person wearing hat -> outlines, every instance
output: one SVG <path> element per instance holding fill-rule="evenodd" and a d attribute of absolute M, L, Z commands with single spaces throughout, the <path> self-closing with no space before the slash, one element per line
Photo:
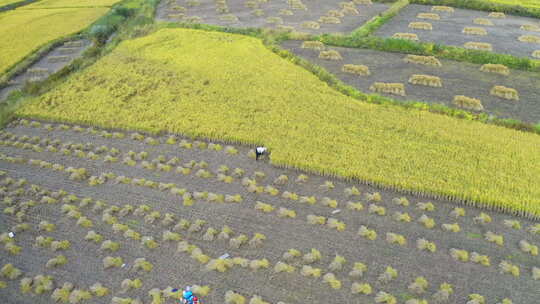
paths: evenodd
<path fill-rule="evenodd" d="M 266 147 L 258 146 L 260 147 L 256 147 L 255 151 L 256 155 L 256 162 L 262 155 L 266 154 L 267 150 L 267 148 Z"/>

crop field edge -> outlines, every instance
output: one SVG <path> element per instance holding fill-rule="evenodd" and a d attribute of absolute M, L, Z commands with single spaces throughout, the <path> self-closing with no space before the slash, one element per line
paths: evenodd
<path fill-rule="evenodd" d="M 525 17 L 530 17 L 540 19 L 540 9 L 534 8 L 518 5 L 510 5 L 499 3 L 495 3 L 491 1 L 481 0 L 410 0 L 411 4 L 434 5 L 443 5 L 458 8 L 468 9 L 480 11 L 485 11 L 489 12 L 492 11 L 506 13 L 512 15 L 520 16 Z"/>
<path fill-rule="evenodd" d="M 25 86 L 19 91 L 14 92 L 0 103 L 0 128 L 2 128 L 14 118 L 14 113 L 18 108 L 24 104 L 24 100 L 43 93 L 54 87 L 59 83 L 65 80 L 72 72 L 83 69 L 96 61 L 101 56 L 109 52 L 120 42 L 120 38 L 116 37 L 112 40 L 104 47 L 95 43 L 98 39 L 97 35 L 89 32 L 93 25 L 100 24 L 104 24 L 108 31 L 108 35 L 111 35 L 113 30 L 118 27 L 118 33 L 125 31 L 125 28 L 120 28 L 123 22 L 130 22 L 136 25 L 146 25 L 153 15 L 158 1 L 124 0 L 117 4 L 103 16 L 98 19 L 92 24 L 79 32 L 48 42 L 26 57 L 13 66 L 10 71 L 0 75 L 0 88 L 5 87 L 8 80 L 20 73 L 44 56 L 57 46 L 67 41 L 78 38 L 84 37 L 94 41 L 94 45 L 86 51 L 81 58 L 75 60 L 61 70 L 42 81 Z M 116 18 L 119 16 L 114 13 L 114 8 L 125 9 L 134 13 L 126 18 Z M 134 8 L 131 6 L 134 2 L 138 5 Z M 129 30 L 128 35 L 133 34 Z"/>
<path fill-rule="evenodd" d="M 456 108 L 452 108 L 442 104 L 432 103 L 434 104 L 413 100 L 402 101 L 372 93 L 365 93 L 355 88 L 344 83 L 334 75 L 322 67 L 300 57 L 280 47 L 281 42 L 287 40 L 315 40 L 318 38 L 310 36 L 305 37 L 300 33 L 299 38 L 295 32 L 289 33 L 279 33 L 275 35 L 266 31 L 258 29 L 242 29 L 203 24 L 181 23 L 168 22 L 170 23 L 161 23 L 155 30 L 162 28 L 179 28 L 194 29 L 244 35 L 260 39 L 267 48 L 281 57 L 307 70 L 334 89 L 343 94 L 362 102 L 392 105 L 449 116 L 454 118 L 475 121 L 500 126 L 519 131 L 534 133 L 540 135 L 540 122 L 537 124 L 526 123 L 516 119 L 504 119 L 482 113 L 478 114 L 468 111 Z M 324 38 L 329 37 L 328 35 L 323 35 L 322 39 L 325 44 Z M 330 43 L 329 46 L 342 46 Z M 374 48 L 367 49 L 378 50 Z"/>
<path fill-rule="evenodd" d="M 40 0 L 23 0 L 16 2 L 12 3 L 2 6 L 0 6 L 0 13 L 3 12 L 10 10 L 33 3 L 38 1 Z"/>

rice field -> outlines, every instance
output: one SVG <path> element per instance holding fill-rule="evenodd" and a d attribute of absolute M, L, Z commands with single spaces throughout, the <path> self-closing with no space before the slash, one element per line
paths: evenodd
<path fill-rule="evenodd" d="M 66 9 L 42 10 L 24 10 L 18 9 L 0 14 L 0 34 L 2 38 L 0 41 L 0 48 L 2 52 L 0 59 L 0 75 L 4 73 L 14 65 L 27 56 L 45 44 L 53 40 L 81 31 L 106 12 L 109 8 L 79 8 L 75 9 L 65 8 Z"/>
<path fill-rule="evenodd" d="M 235 28 L 269 28 L 313 34 L 346 35 L 388 8 L 390 4 L 361 0 L 347 2 L 310 0 L 163 0 L 120 4 L 129 10 L 129 17 L 113 15 L 103 22 L 116 30 L 109 38 L 83 34 L 54 48 L 0 86 L 0 100 L 15 89 L 24 88 L 0 107 L 2 119 L 12 114 L 4 109 L 19 106 L 0 134 L 0 304 L 70 303 L 153 304 L 179 303 L 182 289 L 188 285 L 204 304 L 380 303 L 389 304 L 467 303 L 532 304 L 538 299 L 540 227 L 540 137 L 536 134 L 420 110 L 428 105 L 416 103 L 413 108 L 367 102 L 343 95 L 328 84 L 336 81 L 319 66 L 361 91 L 403 100 L 419 100 L 532 123 L 540 122 L 540 75 L 491 62 L 481 65 L 410 54 L 326 46 L 320 41 L 284 41 L 279 48 L 270 45 L 276 31 L 260 31 L 264 39 L 216 31 L 179 28 L 179 24 L 151 24 L 156 21 L 209 24 Z M 429 41 L 540 59 L 540 24 L 537 20 L 437 6 L 411 5 L 379 29 L 376 35 L 418 41 Z M 84 30 L 119 0 L 43 0 L 0 15 L 0 75 L 48 42 Z M 377 43 L 381 40 L 356 36 L 335 39 L 344 43 Z M 262 145 L 269 149 L 259 158 L 254 149 Z M 77 57 L 81 60 L 57 74 Z M 80 54 L 98 39 L 82 59 Z"/>
<path fill-rule="evenodd" d="M 403 32 L 416 35 L 418 41 L 429 42 L 466 48 L 484 50 L 497 53 L 536 59 L 534 52 L 540 48 L 540 44 L 533 39 L 540 37 L 540 26 L 537 19 L 496 13 L 454 8 L 450 11 L 442 11 L 433 6 L 411 4 L 403 9 L 397 15 L 375 32 L 375 36 L 390 37 Z M 416 22 L 430 23 L 431 28 L 427 30 L 410 26 Z"/>
<path fill-rule="evenodd" d="M 464 303 L 475 298 L 491 303 L 529 304 L 533 301 L 540 272 L 537 255 L 540 229 L 538 222 L 441 200 L 432 200 L 294 170 L 276 168 L 263 159 L 254 161 L 252 147 L 186 138 L 172 134 L 153 135 L 104 129 L 81 125 L 52 124 L 18 119 L 0 133 L 0 195 L 2 210 L 0 214 L 0 297 L 7 303 L 138 303 L 169 303 L 179 296 L 171 290 L 191 285 L 204 303 L 298 303 L 358 302 L 402 303 L 425 300 L 436 303 Z"/>
<path fill-rule="evenodd" d="M 16 3 L 21 1 L 23 0 L 0 0 L 0 7 L 1 7 L 11 4 Z"/>
<path fill-rule="evenodd" d="M 18 112 L 18 116 L 93 125 L 110 128 L 143 130 L 153 133 L 164 131 L 237 142 L 267 145 L 272 151 L 272 163 L 279 166 L 299 168 L 328 175 L 359 179 L 393 188 L 456 197 L 509 212 L 539 214 L 539 171 L 538 136 L 480 123 L 454 119 L 446 116 L 388 106 L 371 105 L 348 98 L 333 90 L 310 73 L 282 59 L 265 48 L 259 40 L 245 36 L 183 29 L 163 29 L 151 35 L 123 43 L 93 66 L 79 73 L 47 94 L 30 102 Z"/>
<path fill-rule="evenodd" d="M 385 96 L 401 100 L 414 100 L 430 103 L 440 103 L 450 107 L 457 107 L 453 102 L 454 96 L 463 95 L 480 100 L 483 110 L 476 113 L 485 113 L 503 118 L 517 119 L 535 124 L 540 123 L 540 90 L 540 77 L 538 73 L 509 69 L 505 66 L 489 64 L 483 65 L 452 61 L 431 57 L 375 51 L 371 50 L 323 46 L 312 47 L 309 42 L 293 41 L 286 41 L 281 46 L 319 66 L 323 67 L 347 84 L 367 93 L 380 93 L 370 90 L 371 85 L 376 82 L 399 83 L 403 85 L 403 94 L 382 93 Z M 326 60 L 320 58 L 320 53 L 325 50 L 332 50 L 340 54 L 341 60 Z M 514 90 L 514 97 L 494 94 L 493 88 L 503 86 Z M 358 74 L 345 68 L 352 65 L 365 67 L 370 74 Z M 423 79 L 417 80 L 419 74 L 435 82 L 427 82 Z M 418 62 L 411 61 L 411 57 L 425 60 Z M 424 62 L 431 59 L 435 62 Z"/>
<path fill-rule="evenodd" d="M 296 31 L 314 34 L 331 33 L 350 33 L 376 15 L 385 11 L 390 5 L 368 1 L 356 1 L 346 2 L 313 0 L 307 1 L 296 0 L 286 1 L 254 1 L 250 0 L 242 1 L 186 0 L 165 0 L 160 2 L 156 15 L 157 21 L 200 23 L 239 28 L 269 28 Z"/>
<path fill-rule="evenodd" d="M 1 101 L 8 97 L 11 92 L 21 89 L 28 83 L 34 83 L 38 81 L 42 81 L 46 79 L 51 75 L 57 72 L 69 64 L 75 59 L 80 57 L 86 49 L 91 46 L 91 42 L 86 40 L 72 40 L 66 42 L 50 51 L 36 62 L 32 64 L 24 71 L 20 74 L 10 79 L 6 87 L 0 89 L 0 101 Z"/>

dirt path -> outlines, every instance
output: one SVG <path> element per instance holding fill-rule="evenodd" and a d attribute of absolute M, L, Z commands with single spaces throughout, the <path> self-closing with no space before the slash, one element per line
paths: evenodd
<path fill-rule="evenodd" d="M 412 4 L 400 11 L 400 13 L 379 29 L 374 35 L 385 37 L 390 37 L 396 33 L 413 33 L 417 35 L 420 41 L 433 42 L 441 44 L 463 47 L 466 42 L 480 42 L 493 44 L 493 52 L 523 57 L 533 58 L 532 55 L 535 50 L 540 50 L 540 43 L 535 43 L 522 42 L 517 39 L 523 35 L 534 35 L 540 38 L 540 32 L 521 29 L 522 25 L 534 25 L 540 29 L 538 19 L 522 17 L 508 15 L 504 18 L 497 18 L 489 17 L 489 12 L 460 9 L 455 8 L 453 12 L 431 11 L 432 6 L 418 5 Z M 432 24 L 433 30 L 421 30 L 408 28 L 410 22 L 428 22 Z M 465 35 L 462 32 L 465 27 L 479 27 L 486 30 L 487 35 Z M 440 20 L 421 19 L 416 17 L 420 13 L 436 13 L 440 16 Z M 493 25 L 488 26 L 473 23 L 476 18 L 488 19 Z"/>
<path fill-rule="evenodd" d="M 368 89 L 375 82 L 402 83 L 405 87 L 406 96 L 382 94 L 389 97 L 402 100 L 416 100 L 431 103 L 441 103 L 453 107 L 452 101 L 455 95 L 463 95 L 480 99 L 486 113 L 495 115 L 499 117 L 516 119 L 537 124 L 540 120 L 540 74 L 516 70 L 512 70 L 508 76 L 480 71 L 481 65 L 445 60 L 440 60 L 443 66 L 437 67 L 406 63 L 404 59 L 406 54 L 382 52 L 364 49 L 356 49 L 333 47 L 328 49 L 337 50 L 344 60 L 323 60 L 318 57 L 319 51 L 301 48 L 302 41 L 287 41 L 281 45 L 286 49 L 328 70 L 344 82 L 366 93 L 374 93 Z M 408 81 L 412 74 L 420 74 L 436 76 L 441 79 L 442 87 L 432 87 L 410 84 Z M 489 94 L 491 90 L 496 85 L 516 89 L 519 95 L 519 101 L 507 100 Z M 341 71 L 344 64 L 366 65 L 372 73 L 368 76 L 359 76 Z"/>
<path fill-rule="evenodd" d="M 54 276 L 57 286 L 68 280 L 80 288 L 86 288 L 98 281 L 111 289 L 111 294 L 103 299 L 93 298 L 90 303 L 109 303 L 113 296 L 140 298 L 147 302 L 149 289 L 192 284 L 210 285 L 212 290 L 203 303 L 222 303 L 225 290 L 235 290 L 249 297 L 256 293 L 272 303 L 283 301 L 287 303 L 372 302 L 373 296 L 351 295 L 350 288 L 353 281 L 371 283 L 374 293 L 382 290 L 392 293 L 402 302 L 413 295 L 406 288 L 417 276 L 424 275 L 431 285 L 422 297 L 429 298 L 443 281 L 454 285 L 455 294 L 450 299 L 450 303 L 463 303 L 469 293 L 483 294 L 489 303 L 496 303 L 507 296 L 515 303 L 531 304 L 538 283 L 531 279 L 532 267 L 540 267 L 540 260 L 519 250 L 518 242 L 523 239 L 535 244 L 540 243 L 540 236 L 527 231 L 535 222 L 487 211 L 493 221 L 486 224 L 477 224 L 472 220 L 483 211 L 465 206 L 466 216 L 456 219 L 449 216 L 455 205 L 441 201 L 433 201 L 435 211 L 420 211 L 415 204 L 425 200 L 407 196 L 411 206 L 403 207 L 391 201 L 400 194 L 333 179 L 334 189 L 325 191 L 319 186 L 330 179 L 308 174 L 308 182 L 301 184 L 293 182 L 301 172 L 276 168 L 263 161 L 256 162 L 246 156 L 249 148 L 237 145 L 238 155 L 230 155 L 223 151 L 180 148 L 178 144 L 165 144 L 167 137 L 156 138 L 161 143 L 151 145 L 130 139 L 130 133 L 124 139 L 109 139 L 72 129 L 48 131 L 43 126 L 33 127 L 19 125 L 10 127 L 0 134 L 0 153 L 9 156 L 18 156 L 87 169 L 90 175 L 98 176 L 107 172 L 164 183 L 171 183 L 192 193 L 206 191 L 218 194 L 240 194 L 244 200 L 240 203 L 211 203 L 203 199 L 195 200 L 194 206 L 184 206 L 181 196 L 145 186 L 117 184 L 113 179 L 96 186 L 89 186 L 88 181 L 71 181 L 67 173 L 33 165 L 13 163 L 4 157 L 0 161 L 0 169 L 13 179 L 27 179 L 26 193 L 19 197 L 13 194 L 16 185 L 7 185 L 1 199 L 12 197 L 18 206 L 29 198 L 39 202 L 43 195 L 27 191 L 33 183 L 53 191 L 64 190 L 80 198 L 89 197 L 94 201 L 101 200 L 109 206 L 147 205 L 162 215 L 154 224 L 146 223 L 143 217 L 132 214 L 116 217 L 144 236 L 152 236 L 160 245 L 152 250 L 111 230 L 111 226 L 102 221 L 103 211 L 92 211 L 96 203 L 77 209 L 94 223 L 94 227 L 86 228 L 75 225 L 76 220 L 67 218 L 60 209 L 65 203 L 39 204 L 27 211 L 25 222 L 31 224 L 32 230 L 16 234 L 16 243 L 23 248 L 19 256 L 11 256 L 4 250 L 0 255 L 0 264 L 12 263 L 28 276 L 44 273 Z M 176 252 L 177 242 L 168 243 L 161 240 L 162 231 L 174 227 L 159 224 L 165 213 L 174 214 L 176 224 L 181 219 L 208 221 L 200 233 L 179 232 L 186 241 L 201 248 L 206 255 L 216 258 L 225 253 L 250 259 L 268 258 L 271 268 L 257 271 L 236 267 L 224 273 L 206 270 L 186 253 Z M 297 271 L 290 274 L 276 274 L 271 270 L 288 248 L 296 248 L 305 253 L 314 247 L 322 253 L 322 260 L 312 265 L 325 272 L 336 253 L 348 259 L 343 270 L 333 272 L 343 285 L 341 289 L 333 290 L 320 279 L 305 278 Z M 181 166 L 191 161 L 206 162 L 214 177 L 208 179 L 199 177 L 193 172 L 187 175 L 144 169 L 140 160 L 134 167 L 122 163 L 125 153 L 148 151 L 147 162 L 163 155 L 166 161 L 178 156 Z M 220 165 L 243 169 L 247 178 L 257 171 L 267 174 L 257 182 L 262 186 L 272 185 L 279 191 L 278 195 L 250 193 L 237 177 L 229 184 L 217 180 L 215 176 Z M 219 230 L 224 225 L 231 226 L 234 237 L 242 233 L 251 238 L 257 232 L 267 236 L 259 249 L 245 245 L 235 250 L 222 240 L 204 241 L 201 237 L 209 226 Z M 71 249 L 62 252 L 68 259 L 68 264 L 52 269 L 44 268 L 46 261 L 60 253 L 32 246 L 37 235 L 51 236 L 58 240 L 70 240 Z M 38 297 L 19 294 L 17 281 L 9 281 L 8 288 L 0 289 L 0 298 L 6 299 L 6 303 L 52 303 L 50 295 Z M 451 247 L 490 256 L 492 266 L 486 267 L 470 262 L 455 262 L 448 253 Z M 94 160 L 60 153 L 62 146 L 71 147 L 78 144 L 92 143 L 86 153 L 106 144 L 108 152 L 98 153 L 99 159 Z M 115 253 L 101 252 L 98 245 L 82 240 L 90 228 L 119 244 L 121 248 Z M 308 214 L 337 218 L 347 225 L 343 233 L 324 226 L 314 226 L 305 221 Z M 275 212 L 265 213 L 253 209 L 256 201 L 295 210 L 296 218 L 279 218 Z M 56 142 L 59 151 L 32 151 L 32 144 L 17 148 L 11 142 L 31 143 L 34 136 Z M 517 279 L 507 274 L 500 274 L 497 266 L 504 259 L 520 266 L 521 276 Z M 120 282 L 126 278 L 142 278 L 143 288 L 121 294 Z M 126 264 L 124 268 L 104 270 L 101 261 L 105 256 L 121 256 Z M 361 279 L 353 280 L 347 276 L 354 262 L 363 262 L 369 268 Z M 284 191 L 294 192 L 301 196 L 316 196 L 317 202 L 313 205 L 282 198 Z M 386 285 L 376 281 L 388 265 L 398 270 L 399 277 Z M 155 266 L 150 273 L 137 272 L 132 268 L 134 259 L 144 257 Z M 403 234 L 409 242 L 404 246 L 388 244 L 384 239 L 387 232 Z M 437 251 L 433 253 L 418 250 L 415 243 L 420 237 L 437 243 Z M 361 224 L 376 230 L 378 237 L 373 242 L 356 234 Z M 0 232 L 7 232 L 17 223 L 11 215 L 1 213 Z M 482 239 L 487 230 L 504 236 L 504 246 L 498 246 Z M 57 223 L 57 230 L 50 233 L 37 231 L 37 225 L 41 220 Z M 425 214 L 435 220 L 436 226 L 429 230 L 415 221 Z M 119 162 L 106 164 L 103 160 L 113 147 L 118 149 Z M 386 207 L 386 216 L 371 215 L 367 210 L 370 204 Z M 462 231 L 455 233 L 442 231 L 441 223 L 459 223 Z M 413 220 L 409 223 L 395 221 L 392 215 L 398 211 L 408 213 Z M 345 208 L 348 200 L 362 202 L 365 210 L 355 211 Z M 502 224 L 507 219 L 519 220 L 523 228 L 517 231 Z M 362 193 L 360 197 L 348 197 L 343 191 L 355 185 Z M 338 200 L 337 209 L 323 206 L 322 197 Z M 369 202 L 364 194 L 377 192 L 382 196 L 381 202 Z M 286 174 L 290 180 L 282 186 L 271 182 L 281 174 Z M 67 205 L 80 206 L 78 200 Z M 45 149 L 48 143 L 43 142 L 39 145 Z M 301 268 L 302 262 L 291 263 Z"/>
<path fill-rule="evenodd" d="M 257 1 L 250 1 L 236 0 L 226 1 L 229 13 L 220 13 L 216 10 L 220 7 L 212 0 L 190 1 L 183 0 L 171 1 L 163 0 L 157 8 L 156 19 L 160 21 L 187 21 L 191 17 L 197 16 L 201 18 L 200 22 L 206 24 L 244 28 L 248 27 L 257 28 L 275 28 L 281 26 L 289 27 L 298 31 L 314 34 L 331 33 L 348 33 L 359 27 L 374 16 L 384 11 L 390 6 L 386 4 L 376 3 L 369 5 L 354 5 L 358 15 L 349 14 L 338 18 L 341 22 L 337 24 L 319 23 L 320 28 L 316 29 L 303 27 L 304 22 L 313 21 L 317 22 L 321 16 L 325 16 L 331 10 L 341 10 L 337 2 L 316 0 L 300 1 L 307 9 L 292 9 L 288 2 L 283 0 Z M 248 2 L 258 3 L 256 8 L 246 7 Z M 279 14 L 282 9 L 289 10 L 293 15 Z M 280 18 L 276 23 L 269 22 L 274 18 Z M 200 5 L 192 6 L 188 3 L 198 3 Z M 260 17 L 253 10 L 259 10 Z M 183 18 L 178 16 L 178 14 L 184 14 Z"/>
<path fill-rule="evenodd" d="M 74 41 L 69 41 L 51 51 L 36 62 L 31 65 L 22 73 L 14 77 L 8 82 L 8 86 L 0 90 L 0 101 L 6 98 L 12 92 L 21 88 L 28 82 L 41 81 L 45 79 L 50 75 L 55 73 L 70 63 L 75 59 L 81 56 L 84 51 L 91 46 L 91 42 L 87 40 L 72 40 Z"/>

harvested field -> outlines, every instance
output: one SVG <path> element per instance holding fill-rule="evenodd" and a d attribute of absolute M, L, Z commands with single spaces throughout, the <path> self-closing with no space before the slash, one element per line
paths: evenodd
<path fill-rule="evenodd" d="M 430 103 L 437 102 L 452 106 L 453 96 L 458 95 L 464 95 L 480 99 L 486 113 L 493 114 L 505 118 L 512 118 L 533 123 L 540 123 L 540 77 L 537 73 L 506 69 L 495 65 L 481 65 L 445 60 L 440 60 L 442 66 L 437 66 L 436 61 L 433 66 L 405 62 L 406 54 L 388 53 L 370 50 L 327 47 L 340 53 L 343 59 L 338 62 L 319 60 L 317 50 L 304 49 L 300 48 L 300 42 L 290 41 L 284 43 L 283 47 L 318 65 L 323 67 L 340 78 L 345 83 L 355 87 L 364 92 L 368 92 L 371 85 L 375 82 L 390 82 L 405 83 L 406 96 L 386 95 L 393 98 L 400 98 L 404 100 L 416 100 Z M 425 74 L 439 77 L 442 81 L 443 87 L 431 87 L 414 85 L 407 83 L 412 74 Z M 490 94 L 492 88 L 497 85 L 501 85 L 516 89 L 519 93 L 519 102 L 510 102 Z M 368 77 L 359 77 L 342 71 L 343 64 L 359 64 L 367 66 L 372 74 Z"/>
<path fill-rule="evenodd" d="M 519 37 L 526 35 L 533 35 L 535 27 L 538 23 L 538 19 L 507 15 L 503 18 L 490 17 L 488 12 L 461 9 L 455 8 L 453 12 L 437 10 L 433 11 L 431 6 L 412 4 L 405 8 L 397 15 L 375 32 L 376 36 L 391 37 L 395 34 L 401 32 L 412 22 L 428 22 L 432 24 L 432 30 L 417 29 L 409 27 L 407 31 L 417 35 L 420 41 L 462 47 L 469 42 L 490 43 L 493 47 L 493 52 L 531 58 L 534 50 L 539 49 L 537 44 L 519 41 Z M 438 14 L 439 20 L 433 16 L 427 14 Z"/>
<path fill-rule="evenodd" d="M 300 1 L 223 1 L 205 0 L 198 1 L 198 5 L 190 6 L 189 1 L 183 0 L 162 0 L 159 6 L 156 15 L 157 20 L 175 22 L 181 21 L 186 22 L 186 18 L 194 16 L 200 17 L 202 23 L 222 26 L 244 28 L 250 27 L 259 28 L 283 28 L 315 34 L 328 33 L 348 33 L 359 27 L 368 20 L 387 9 L 390 5 L 381 3 L 365 4 L 352 4 L 342 5 L 336 1 L 324 1 L 320 0 Z M 228 15 L 236 16 L 236 18 L 222 18 Z M 280 18 L 281 22 L 276 22 L 275 18 Z M 301 9 L 304 5 L 306 9 Z"/>
<path fill-rule="evenodd" d="M 33 64 L 23 73 L 9 80 L 9 84 L 7 87 L 0 89 L 0 101 L 7 97 L 12 91 L 22 88 L 26 82 L 40 81 L 46 79 L 49 75 L 53 74 L 63 68 L 73 60 L 81 55 L 91 45 L 90 41 L 81 40 L 67 42 L 60 46 L 54 49 L 45 56 Z M 62 58 L 67 58 L 67 60 L 58 61 L 56 58 L 60 58 L 61 55 Z"/>
<path fill-rule="evenodd" d="M 99 298 L 92 292 L 89 302 L 110 303 L 113 297 L 140 299 L 146 303 L 151 301 L 150 290 L 154 301 L 168 294 L 165 289 L 193 284 L 210 287 L 209 293 L 202 297 L 204 303 L 224 303 L 226 291 L 233 290 L 249 299 L 256 294 L 269 303 L 287 303 L 372 302 L 378 293 L 384 291 L 401 302 L 413 298 L 432 299 L 442 283 L 452 284 L 448 303 L 465 303 L 470 294 L 479 294 L 489 303 L 497 303 L 507 297 L 517 304 L 529 304 L 534 299 L 537 282 L 532 278 L 539 261 L 530 251 L 540 242 L 540 227 L 537 222 L 468 207 L 455 209 L 455 204 L 443 201 L 433 201 L 333 179 L 273 167 L 264 160 L 256 162 L 248 156 L 249 148 L 241 146 L 216 148 L 215 144 L 167 135 L 136 140 L 145 135 L 81 127 L 20 121 L 0 132 L 0 180 L 3 211 L 0 215 L 1 247 L 20 247 L 20 252 L 14 256 L 4 249 L 0 257 L 0 268 L 9 263 L 22 272 L 16 279 L 0 278 L 7 286 L 0 291 L 4 303 L 53 303 L 52 292 L 68 281 L 84 293 L 98 281 L 109 293 Z M 40 274 L 50 275 L 54 282 L 49 291 L 39 288 L 40 295 L 22 294 L 23 278 L 34 278 Z M 224 272 L 206 270 L 207 265 L 216 263 L 193 259 L 196 248 L 213 259 L 228 253 L 231 257 L 223 259 L 237 265 Z M 231 247 L 231 241 L 218 236 L 208 239 L 209 230 L 222 231 L 225 225 L 231 228 L 229 238 L 239 240 L 242 233 L 250 240 L 258 233 L 264 234 L 262 241 Z M 256 201 L 295 212 L 295 218 L 281 218 L 275 210 L 268 213 L 255 209 Z M 343 223 L 343 231 L 308 223 L 308 215 L 320 217 L 330 223 Z M 152 249 L 131 238 L 136 233 L 153 240 L 157 248 Z M 215 202 L 216 195 L 239 195 L 241 202 Z M 61 253 L 68 261 L 51 269 L 44 266 Z M 107 257 L 120 257 L 116 268 L 104 269 L 103 260 Z M 165 241 L 162 236 L 165 230 L 180 234 L 182 241 Z M 378 234 L 372 241 L 357 234 L 362 226 Z M 352 294 L 350 289 L 361 290 L 359 283 L 368 285 L 372 291 L 369 295 Z M 508 271 L 519 269 L 519 277 L 500 272 L 501 262 Z M 158 170 L 157 165 L 174 164 L 170 172 Z M 70 167 L 87 169 L 85 174 L 71 173 Z M 195 172 L 204 169 L 213 176 L 206 178 Z M 230 184 L 219 178 L 219 174 L 231 176 Z M 293 248 L 300 251 L 300 258 L 292 250 L 286 258 L 283 254 Z M 47 245 L 46 236 L 61 242 Z M 128 282 L 124 279 L 141 280 L 142 286 Z M 93 241 L 83 240 L 94 230 Z M 114 248 L 113 243 L 119 246 L 115 252 L 99 248 Z M 67 243 L 63 250 L 54 250 L 61 243 Z M 119 158 L 117 162 L 105 161 L 112 156 Z M 177 168 L 193 168 L 188 174 Z M 276 273 L 276 269 L 288 269 L 293 271 Z M 4 275 L 15 274 L 5 267 Z M 320 278 L 302 276 L 318 273 Z M 155 182 L 155 186 L 134 179 Z M 14 239 L 6 235 L 15 230 Z M 148 162 L 157 166 L 149 170 Z M 100 178 L 104 183 L 93 183 Z"/>

